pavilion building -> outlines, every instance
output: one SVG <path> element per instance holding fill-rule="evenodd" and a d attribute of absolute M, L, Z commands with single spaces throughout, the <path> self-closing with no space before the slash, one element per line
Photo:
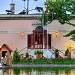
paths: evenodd
<path fill-rule="evenodd" d="M 71 50 L 72 48 L 72 57 L 75 57 L 74 52 L 75 46 L 75 42 L 71 40 L 70 41 L 70 37 L 63 37 L 63 35 L 64 35 L 68 32 L 73 29 L 75 29 L 74 27 L 66 24 L 62 25 L 57 21 L 59 20 L 55 20 L 51 23 L 46 26 L 44 26 L 42 27 L 40 20 L 39 22 L 39 17 L 42 15 L 17 15 L 19 14 L 15 15 L 17 14 L 11 15 L 6 15 L 2 14 L 4 15 L 0 15 L 0 46 L 4 44 L 10 45 L 9 46 L 13 49 L 11 50 L 16 50 L 14 49 L 18 48 L 18 50 L 22 50 L 23 48 L 29 50 L 33 50 L 31 49 L 38 50 L 38 49 L 43 50 L 52 49 L 52 47 L 55 48 L 57 48 L 63 52 L 67 49 L 67 46 L 71 44 L 72 45 Z M 75 20 L 71 20 L 71 22 L 75 23 Z"/>

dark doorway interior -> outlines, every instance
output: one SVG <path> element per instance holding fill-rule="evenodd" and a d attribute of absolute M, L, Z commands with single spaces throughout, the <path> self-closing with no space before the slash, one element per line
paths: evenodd
<path fill-rule="evenodd" d="M 5 57 L 7 52 L 8 51 L 2 51 L 2 57 Z"/>

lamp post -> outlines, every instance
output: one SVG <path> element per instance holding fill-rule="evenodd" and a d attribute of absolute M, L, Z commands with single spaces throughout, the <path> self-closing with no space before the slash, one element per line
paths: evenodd
<path fill-rule="evenodd" d="M 27 15 L 29 11 L 29 0 L 27 0 Z"/>
<path fill-rule="evenodd" d="M 58 32 L 58 31 L 55 32 L 56 38 L 57 38 L 59 33 Z"/>
<path fill-rule="evenodd" d="M 27 8 L 25 8 L 25 2 L 26 0 L 21 0 L 24 1 L 24 9 L 26 10 L 26 14 L 29 14 L 29 0 L 27 0 L 27 4 Z M 38 0 L 33 0 L 36 1 Z"/>
<path fill-rule="evenodd" d="M 47 15 L 47 25 L 49 24 L 48 19 L 48 5 L 49 5 L 47 1 L 45 5 L 46 5 L 46 11 L 45 11 Z M 48 25 L 47 27 L 47 51 L 49 47 L 48 43 Z"/>
<path fill-rule="evenodd" d="M 12 4 L 13 2 L 13 0 L 12 0 Z"/>
<path fill-rule="evenodd" d="M 25 6 L 25 1 L 27 0 L 21 0 L 24 1 L 24 9 L 26 9 Z"/>
<path fill-rule="evenodd" d="M 42 21 L 43 33 L 43 39 L 42 37 L 43 41 L 43 51 L 44 49 L 44 17 L 43 8 L 41 7 L 36 7 L 36 8 L 40 13 L 42 10 Z"/>

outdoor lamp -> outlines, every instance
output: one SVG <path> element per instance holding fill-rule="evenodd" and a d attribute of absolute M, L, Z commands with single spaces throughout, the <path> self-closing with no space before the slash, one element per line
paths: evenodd
<path fill-rule="evenodd" d="M 67 44 L 67 48 L 69 48 L 69 44 Z"/>
<path fill-rule="evenodd" d="M 73 48 L 73 44 L 67 44 L 67 48 L 71 50 Z"/>
<path fill-rule="evenodd" d="M 70 53 L 70 58 L 71 56 L 71 51 L 73 47 L 73 44 L 67 44 L 67 48 L 69 49 Z"/>
<path fill-rule="evenodd" d="M 55 32 L 56 38 L 57 38 L 59 33 L 57 32 Z"/>
<path fill-rule="evenodd" d="M 21 34 L 22 38 L 24 38 L 24 34 L 26 33 L 22 32 Z"/>
<path fill-rule="evenodd" d="M 73 44 L 69 44 L 70 51 L 73 47 Z"/>

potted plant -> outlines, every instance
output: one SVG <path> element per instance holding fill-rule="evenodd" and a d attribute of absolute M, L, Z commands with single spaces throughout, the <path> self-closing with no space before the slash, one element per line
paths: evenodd
<path fill-rule="evenodd" d="M 36 50 L 34 54 L 37 56 L 37 59 L 41 59 L 43 56 L 43 51 L 39 50 L 37 50 L 37 52 Z"/>
<path fill-rule="evenodd" d="M 55 58 L 58 58 L 59 56 L 59 50 L 57 49 L 55 49 Z"/>
<path fill-rule="evenodd" d="M 70 58 L 70 52 L 68 48 L 65 52 L 65 56 L 67 56 L 67 58 Z"/>
<path fill-rule="evenodd" d="M 26 56 L 26 58 L 29 58 L 29 53 L 27 51 Z"/>

